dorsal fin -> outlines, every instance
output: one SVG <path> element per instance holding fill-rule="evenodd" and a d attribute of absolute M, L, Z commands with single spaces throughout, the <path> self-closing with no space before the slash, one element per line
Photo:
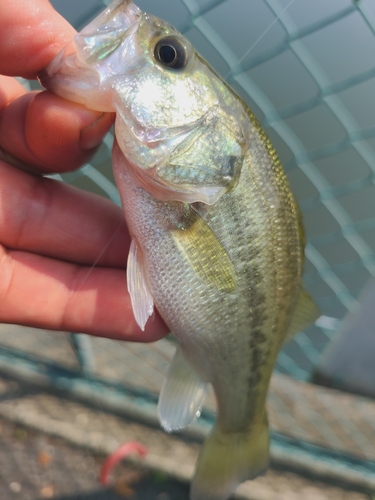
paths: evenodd
<path fill-rule="evenodd" d="M 285 343 L 291 340 L 295 334 L 302 331 L 315 322 L 320 315 L 320 311 L 316 305 L 313 301 L 310 295 L 303 289 L 301 289 L 294 312 L 292 319 L 285 338 Z"/>

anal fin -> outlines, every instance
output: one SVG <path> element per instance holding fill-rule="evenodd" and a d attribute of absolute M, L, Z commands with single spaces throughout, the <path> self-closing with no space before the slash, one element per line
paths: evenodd
<path fill-rule="evenodd" d="M 149 289 L 146 276 L 141 252 L 135 239 L 132 239 L 129 252 L 127 264 L 127 285 L 131 300 L 133 313 L 137 323 L 142 330 L 144 330 L 147 320 L 153 313 L 153 298 Z"/>
<path fill-rule="evenodd" d="M 205 396 L 206 384 L 191 366 L 184 355 L 180 346 L 178 346 L 170 366 L 159 397 L 158 410 L 159 417 L 162 427 L 168 432 L 180 430 L 193 422 L 196 417 L 199 413 Z"/>

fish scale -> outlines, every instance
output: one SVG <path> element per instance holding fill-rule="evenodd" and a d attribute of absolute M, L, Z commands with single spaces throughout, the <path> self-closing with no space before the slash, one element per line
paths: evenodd
<path fill-rule="evenodd" d="M 136 320 L 142 330 L 155 305 L 179 343 L 159 398 L 158 411 L 162 426 L 168 431 L 178 430 L 190 424 L 200 412 L 207 384 L 212 384 L 217 402 L 217 420 L 200 453 L 191 489 L 191 500 L 225 500 L 241 482 L 255 477 L 264 471 L 269 461 L 269 437 L 265 403 L 270 378 L 276 357 L 284 341 L 313 321 L 319 313 L 301 285 L 304 239 L 300 214 L 278 157 L 260 124 L 245 104 L 194 50 L 189 41 L 166 22 L 142 12 L 129 0 L 115 0 L 107 9 L 79 33 L 68 47 L 53 61 L 40 78 L 43 85 L 59 95 L 98 110 L 116 112 L 113 168 L 132 242 L 128 262 L 128 287 Z"/>

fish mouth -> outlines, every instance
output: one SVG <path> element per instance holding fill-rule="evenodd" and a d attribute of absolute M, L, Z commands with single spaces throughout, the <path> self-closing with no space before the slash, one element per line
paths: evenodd
<path fill-rule="evenodd" d="M 79 56 L 88 64 L 92 64 L 103 59 L 105 59 L 117 49 L 128 35 L 136 31 L 143 13 L 131 0 L 114 0 L 111 4 L 90 23 L 86 26 L 74 37 L 73 42 Z"/>
<path fill-rule="evenodd" d="M 64 98 L 87 105 L 91 108 L 100 111 L 114 111 L 113 104 L 109 102 L 100 103 L 104 100 L 97 95 L 100 87 L 102 93 L 104 84 L 115 75 L 116 69 L 123 70 L 124 66 L 123 60 L 129 40 L 138 29 L 143 13 L 131 0 L 115 0 L 111 4 L 80 32 L 75 35 L 73 39 L 51 62 L 38 76 L 41 85 L 48 90 Z"/>

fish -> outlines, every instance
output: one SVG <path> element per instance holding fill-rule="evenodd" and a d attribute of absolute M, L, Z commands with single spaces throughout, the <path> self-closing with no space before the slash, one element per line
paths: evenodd
<path fill-rule="evenodd" d="M 216 421 L 199 454 L 190 494 L 192 500 L 225 500 L 243 482 L 261 475 L 269 465 L 269 432 L 266 408 L 266 397 L 275 360 L 284 343 L 318 317 L 318 310 L 302 284 L 305 239 L 301 214 L 276 151 L 255 115 L 246 104 L 195 50 L 190 42 L 167 22 L 142 11 L 130 0 L 115 0 L 71 41 L 40 75 L 40 81 L 45 88 L 64 98 L 103 112 L 116 112 L 113 169 L 131 239 L 127 268 L 127 284 L 136 321 L 142 330 L 156 308 L 179 343 L 159 396 L 158 413 L 162 427 L 169 432 L 183 429 L 200 414 L 208 384 L 212 385 L 217 405 Z"/>

